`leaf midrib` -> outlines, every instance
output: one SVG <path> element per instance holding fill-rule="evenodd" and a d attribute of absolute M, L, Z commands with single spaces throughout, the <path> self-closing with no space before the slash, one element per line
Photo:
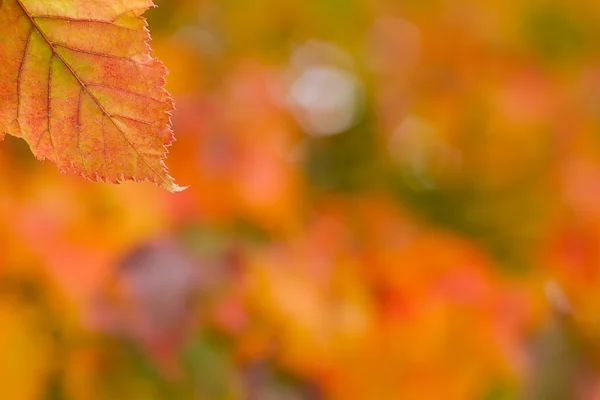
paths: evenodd
<path fill-rule="evenodd" d="M 23 4 L 21 0 L 15 0 L 29 20 L 32 25 L 42 36 L 52 51 L 54 55 L 56 55 L 67 68 L 78 82 L 82 88 L 90 97 L 95 103 L 101 111 L 111 122 L 134 150 L 147 167 L 162 181 L 169 187 L 172 184 L 169 182 L 149 164 L 143 156 L 130 140 L 126 134 L 102 105 L 95 95 L 91 92 L 87 86 L 71 66 L 55 48 L 51 40 L 47 37 L 45 33 L 39 26 L 32 15 Z M 108 164 L 105 156 L 105 162 L 108 169 Z M 107 175 L 111 175 L 110 174 L 107 169 Z"/>

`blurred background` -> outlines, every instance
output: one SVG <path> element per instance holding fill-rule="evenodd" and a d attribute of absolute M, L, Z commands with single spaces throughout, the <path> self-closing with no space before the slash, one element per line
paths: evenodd
<path fill-rule="evenodd" d="M 37 163 L 23 140 L 7 137 L 0 147 L 0 397 L 12 400 L 146 400 L 399 400 L 600 399 L 600 2 L 593 0 L 284 0 L 158 0 L 159 8 L 147 11 L 155 53 L 171 70 L 167 85 L 178 105 L 174 120 L 177 141 L 170 151 L 168 166 L 179 184 L 192 187 L 176 196 L 147 184 L 104 185 L 57 173 L 55 165 Z"/>

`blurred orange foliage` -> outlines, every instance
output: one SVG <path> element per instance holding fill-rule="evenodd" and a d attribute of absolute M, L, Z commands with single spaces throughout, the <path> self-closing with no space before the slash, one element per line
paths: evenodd
<path fill-rule="evenodd" d="M 6 398 L 274 400 L 600 399 L 600 294 L 600 142 L 600 60 L 597 50 L 600 3 L 589 1 L 450 1 L 398 2 L 381 0 L 245 1 L 185 0 L 159 3 L 159 9 L 148 12 L 156 54 L 172 71 L 167 83 L 176 98 L 175 128 L 178 140 L 169 155 L 171 172 L 188 190 L 173 196 L 149 185 L 100 185 L 58 173 L 51 164 L 38 165 L 22 141 L 8 138 L 0 149 L 0 362 L 0 391 Z"/>

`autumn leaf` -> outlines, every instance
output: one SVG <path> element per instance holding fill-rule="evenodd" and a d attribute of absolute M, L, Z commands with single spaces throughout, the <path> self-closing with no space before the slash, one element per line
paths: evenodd
<path fill-rule="evenodd" d="M 150 57 L 149 35 L 145 18 L 140 15 L 155 4 L 150 0 L 69 0 L 54 1 L 34 0 L 1 0 L 0 6 L 0 140 L 7 133 L 25 139 L 39 160 L 48 159 L 57 164 L 61 172 L 71 171 L 91 180 L 117 183 L 127 180 L 152 182 L 172 192 L 184 190 L 175 184 L 164 163 L 168 147 L 174 140 L 170 118 L 175 103 L 164 88 L 166 69 L 161 62 Z"/>

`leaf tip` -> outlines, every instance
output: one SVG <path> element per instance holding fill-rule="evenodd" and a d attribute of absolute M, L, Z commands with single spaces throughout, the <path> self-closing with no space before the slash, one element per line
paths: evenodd
<path fill-rule="evenodd" d="M 190 187 L 188 186 L 180 186 L 174 183 L 170 183 L 163 185 L 163 188 L 171 193 L 176 193 L 184 191 Z"/>

